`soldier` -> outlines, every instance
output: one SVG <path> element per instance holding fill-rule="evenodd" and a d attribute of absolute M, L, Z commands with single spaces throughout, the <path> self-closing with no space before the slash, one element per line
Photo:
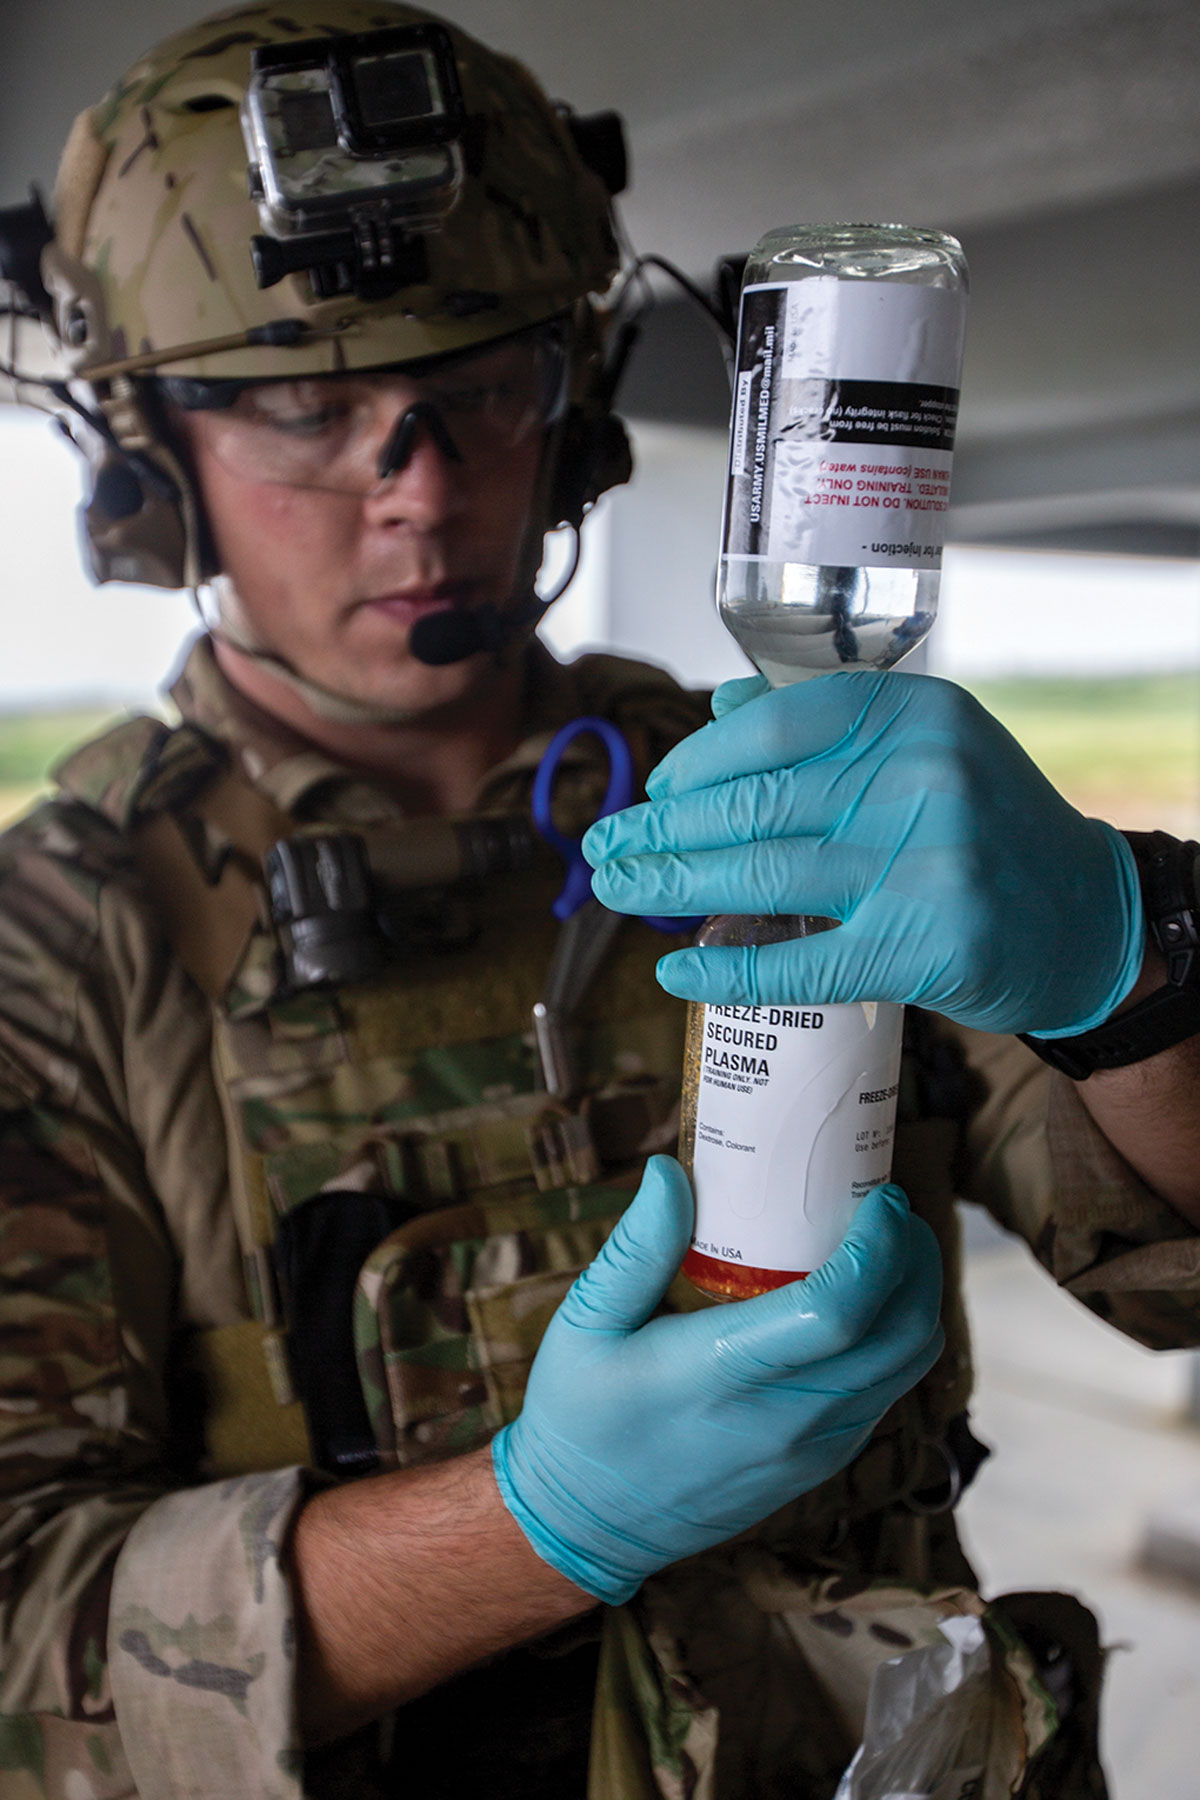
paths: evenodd
<path fill-rule="evenodd" d="M 1168 1023 L 1121 1028 L 1154 1076 L 1119 1067 L 1076 1088 L 1000 1031 L 1059 1033 L 1086 1062 L 1091 1028 L 1163 981 L 1127 845 L 1055 797 L 998 729 L 944 684 L 839 677 L 790 696 L 723 689 L 717 725 L 656 671 L 600 657 L 560 669 L 531 639 L 542 537 L 629 473 L 611 396 L 601 295 L 618 267 L 609 198 L 621 181 L 613 129 L 553 109 L 521 68 L 413 9 L 371 0 L 228 12 L 160 46 L 74 128 L 49 229 L 25 213 L 20 285 L 59 343 L 67 372 L 39 391 L 71 424 L 93 467 L 86 528 L 97 578 L 204 587 L 214 610 L 173 691 L 180 721 L 132 720 L 67 761 L 55 797 L 6 834 L 0 854 L 0 1260 L 3 1290 L 0 1746 L 6 1800 L 301 1794 L 675 1795 L 832 1794 L 860 1739 L 871 1680 L 898 1655 L 943 1656 L 947 1621 L 967 1621 L 980 1674 L 965 1779 L 1055 1796 L 1103 1792 L 1093 1747 L 1098 1655 L 1090 1619 L 1063 1599 L 983 1606 L 948 1511 L 978 1453 L 965 1426 L 969 1363 L 954 1275 L 954 1193 L 989 1201 L 1083 1302 L 1149 1343 L 1194 1341 L 1195 1109 L 1189 987 L 1172 980 Z M 803 1287 L 715 1311 L 675 1277 L 691 1223 L 674 1141 L 682 1021 L 652 980 L 659 940 L 629 920 L 578 1011 L 579 1079 L 555 1100 L 536 1070 L 528 1024 L 550 960 L 551 871 L 522 863 L 530 782 L 553 731 L 588 714 L 626 732 L 655 800 L 589 838 L 605 896 L 628 911 L 762 907 L 844 913 L 844 966 L 721 969 L 683 949 L 665 967 L 673 989 L 744 1000 L 775 982 L 923 1002 L 957 1023 L 920 1025 L 906 1076 L 894 1188 L 867 1201 L 841 1251 Z M 580 739 L 560 781 L 560 807 L 580 827 L 595 815 L 607 770 Z M 815 889 L 803 841 L 824 831 L 838 848 L 838 893 Z M 937 805 L 894 805 L 914 749 Z M 740 832 L 711 789 L 734 780 Z M 951 1275 L 939 1329 L 937 1238 Z"/>

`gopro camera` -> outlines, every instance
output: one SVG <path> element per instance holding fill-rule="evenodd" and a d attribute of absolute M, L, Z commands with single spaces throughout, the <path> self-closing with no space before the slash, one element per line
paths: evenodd
<path fill-rule="evenodd" d="M 252 75 L 240 116 L 249 158 L 249 184 L 266 236 L 251 240 L 259 287 L 269 287 L 288 273 L 309 271 L 319 294 L 354 291 L 373 299 L 419 277 L 424 251 L 412 241 L 442 226 L 462 188 L 465 111 L 450 36 L 439 24 L 416 24 L 336 38 L 260 47 L 253 54 Z"/>

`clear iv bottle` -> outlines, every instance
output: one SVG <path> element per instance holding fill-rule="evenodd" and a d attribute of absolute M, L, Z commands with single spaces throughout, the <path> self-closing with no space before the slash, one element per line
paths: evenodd
<path fill-rule="evenodd" d="M 749 257 L 742 290 L 717 599 L 722 621 L 774 687 L 846 668 L 891 668 L 924 638 L 936 614 L 963 346 L 967 290 L 966 262 L 957 240 L 935 231 L 893 224 L 784 227 L 767 233 Z M 849 1006 L 690 1007 L 685 1063 L 680 1155 L 697 1191 L 697 1225 L 684 1268 L 697 1287 L 724 1300 L 749 1296 L 806 1274 L 836 1248 L 862 1196 L 890 1171 L 903 1008 L 885 1002 Z M 764 944 L 836 927 L 825 918 L 724 916 L 707 921 L 700 944 Z"/>

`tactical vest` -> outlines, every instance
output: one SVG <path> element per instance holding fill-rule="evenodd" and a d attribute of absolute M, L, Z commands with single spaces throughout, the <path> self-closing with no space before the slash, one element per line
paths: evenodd
<path fill-rule="evenodd" d="M 226 1126 L 230 1187 L 247 1278 L 248 1321 L 203 1334 L 194 1351 L 206 1396 L 207 1472 L 214 1476 L 314 1460 L 339 1475 L 402 1467 L 480 1446 L 519 1411 L 528 1370 L 549 1316 L 627 1205 L 647 1154 L 675 1144 L 684 1009 L 657 989 L 653 965 L 673 941 L 627 920 L 577 1017 L 582 1096 L 569 1107 L 550 1101 L 538 1084 L 530 1016 L 553 949 L 552 900 L 561 874 L 547 864 L 448 883 L 421 880 L 420 830 L 400 821 L 362 833 L 393 956 L 370 982 L 297 991 L 285 981 L 286 947 L 262 878 L 262 855 L 284 836 L 322 837 L 330 827 L 294 821 L 229 766 L 225 750 L 194 728 L 135 719 L 108 739 L 105 769 L 129 756 L 121 810 L 148 898 L 179 958 L 212 1003 L 213 1068 Z M 919 1390 L 897 1403 L 854 1464 L 744 1538 L 649 1580 L 630 1606 L 606 1612 L 594 1728 L 589 1800 L 765 1791 L 770 1756 L 811 1778 L 815 1795 L 858 1742 L 870 1674 L 899 1641 L 886 1617 L 903 1612 L 911 1644 L 934 1642 L 939 1619 L 984 1609 L 942 1511 L 957 1496 L 957 1460 L 947 1429 L 964 1408 L 970 1373 L 958 1289 L 951 1165 L 956 1128 L 951 1119 L 920 1116 L 921 1073 L 907 1072 L 894 1172 L 939 1236 L 947 1266 L 947 1353 Z M 715 1593 L 729 1646 L 751 1637 L 775 1706 L 760 1788 L 737 1786 L 742 1701 L 712 1644 Z M 1050 1735 L 1054 1714 L 1020 1641 L 1005 1639 L 991 1619 L 998 1673 L 1022 1699 L 1006 1755 L 1015 1768 Z M 853 1590 L 855 1650 L 840 1671 L 812 1655 Z M 787 1699 L 774 1681 L 781 1626 L 808 1673 Z M 583 768 L 567 801 L 581 824 L 595 813 L 601 773 Z M 710 1304 L 679 1277 L 663 1303 L 668 1312 Z M 75 797 L 100 804 L 68 762 L 58 779 Z M 812 1708 L 828 1716 L 831 1693 L 838 1723 L 814 1730 Z M 877 1608 L 866 1591 L 884 1572 L 891 1578 Z"/>

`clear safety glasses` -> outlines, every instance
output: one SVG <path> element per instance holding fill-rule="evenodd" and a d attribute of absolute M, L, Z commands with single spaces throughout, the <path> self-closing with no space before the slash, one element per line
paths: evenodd
<path fill-rule="evenodd" d="M 245 481 L 276 483 L 367 497 L 383 488 L 406 464 L 424 432 L 447 459 L 477 472 L 501 464 L 510 453 L 561 415 L 566 393 L 567 349 L 565 333 L 551 327 L 443 361 L 423 374 L 391 371 L 255 383 L 162 381 L 165 399 L 196 418 L 195 430 L 220 463 Z"/>

